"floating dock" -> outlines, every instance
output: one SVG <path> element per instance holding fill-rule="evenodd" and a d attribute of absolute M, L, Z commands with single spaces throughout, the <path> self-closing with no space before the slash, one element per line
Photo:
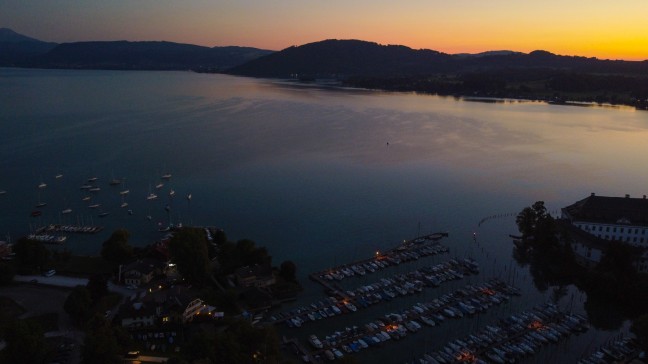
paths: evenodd
<path fill-rule="evenodd" d="M 50 233 L 59 233 L 63 232 L 68 233 L 95 234 L 103 230 L 103 226 L 96 226 L 74 225 L 69 225 L 52 224 L 39 228 L 36 232 L 37 234 Z"/>

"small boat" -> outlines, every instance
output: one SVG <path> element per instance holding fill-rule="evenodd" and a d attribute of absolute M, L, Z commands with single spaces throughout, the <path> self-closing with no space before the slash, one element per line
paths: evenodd
<path fill-rule="evenodd" d="M 93 204 L 88 206 L 90 208 L 97 208 L 101 205 L 99 204 Z"/>
<path fill-rule="evenodd" d="M 44 182 L 40 182 L 42 183 L 38 184 L 38 188 L 41 189 L 45 188 L 46 186 L 47 188 L 47 184 L 44 183 Z"/>
<path fill-rule="evenodd" d="M 129 193 L 130 192 L 127 188 L 126 190 L 123 190 L 119 192 L 121 196 L 122 195 L 125 195 Z"/>
<path fill-rule="evenodd" d="M 97 216 L 102 217 L 104 217 L 109 215 L 111 213 L 109 212 L 102 212 Z"/>
<path fill-rule="evenodd" d="M 31 212 L 31 216 L 34 217 L 40 216 L 42 215 L 42 211 L 38 210 L 35 210 Z"/>
<path fill-rule="evenodd" d="M 98 192 L 102 189 L 99 187 L 92 187 L 88 189 L 88 191 L 93 192 Z"/>
<path fill-rule="evenodd" d="M 120 206 L 122 208 L 124 208 L 128 206 L 128 203 L 127 202 L 123 202 Z"/>
<path fill-rule="evenodd" d="M 147 196 L 147 200 L 152 200 L 157 199 L 158 196 L 156 195 L 157 194 L 151 193 Z"/>
<path fill-rule="evenodd" d="M 128 212 L 129 215 L 133 215 L 133 210 L 131 209 L 129 209 Z"/>
<path fill-rule="evenodd" d="M 89 177 L 87 181 L 90 183 L 96 182 L 98 179 L 98 177 L 91 177 L 90 179 Z"/>
<path fill-rule="evenodd" d="M 44 207 L 48 204 L 44 202 L 39 202 L 39 203 L 34 206 L 38 208 Z"/>
<path fill-rule="evenodd" d="M 122 180 L 118 179 L 113 178 L 113 180 L 112 178 L 110 182 L 109 180 L 109 185 L 113 186 L 120 185 Z"/>
<path fill-rule="evenodd" d="M 187 196 L 187 200 L 191 200 L 192 199 L 192 195 L 190 192 Z"/>
<path fill-rule="evenodd" d="M 6 191 L 4 190 L 0 190 L 0 195 L 2 195 L 6 194 Z"/>
<path fill-rule="evenodd" d="M 163 187 L 164 185 L 163 183 L 159 183 L 154 187 L 157 189 L 159 189 Z"/>
<path fill-rule="evenodd" d="M 72 209 L 68 208 L 63 210 L 60 212 L 63 214 L 68 214 L 72 212 Z"/>
<path fill-rule="evenodd" d="M 88 190 L 92 188 L 92 185 L 86 184 L 83 185 L 79 187 L 81 188 L 79 189 L 84 190 Z"/>
<path fill-rule="evenodd" d="M 57 174 L 56 176 L 55 174 L 55 179 L 59 179 L 63 177 L 63 175 L 61 174 Z"/>
<path fill-rule="evenodd" d="M 175 195 L 175 192 L 172 188 L 169 193 L 169 196 L 172 197 Z"/>
<path fill-rule="evenodd" d="M 91 198 L 91 196 L 84 196 L 82 199 L 82 201 L 89 201 Z"/>
<path fill-rule="evenodd" d="M 170 173 L 166 173 L 162 175 L 161 178 L 165 180 L 169 180 L 172 176 L 172 174 Z"/>

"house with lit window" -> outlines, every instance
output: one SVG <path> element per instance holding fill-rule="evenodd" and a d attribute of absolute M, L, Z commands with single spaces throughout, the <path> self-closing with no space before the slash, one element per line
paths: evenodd
<path fill-rule="evenodd" d="M 631 198 L 629 194 L 624 197 L 615 197 L 599 196 L 593 194 L 562 209 L 562 218 L 570 224 L 573 229 L 577 229 L 585 234 L 571 234 L 575 238 L 572 246 L 576 256 L 595 264 L 599 262 L 606 244 L 617 242 L 623 242 L 636 247 L 646 249 L 648 248 L 648 200 L 644 194 L 642 198 Z M 637 260 L 637 267 L 639 271 L 647 272 L 646 256 L 644 252 Z"/>
<path fill-rule="evenodd" d="M 130 302 L 125 303 L 121 308 L 118 315 L 123 327 L 130 328 L 137 328 L 170 323 L 185 324 L 190 322 L 199 317 L 204 317 L 208 319 L 222 318 L 224 313 L 217 311 L 216 307 L 206 304 L 203 300 L 192 295 L 190 291 L 186 287 L 180 286 L 175 286 L 170 288 L 157 290 L 152 292 L 143 292 L 131 298 Z"/>
<path fill-rule="evenodd" d="M 120 267 L 120 275 L 123 280 L 124 284 L 138 287 L 143 286 L 150 282 L 156 275 L 164 274 L 167 264 L 159 260 L 150 258 L 145 258 L 143 259 L 139 259 L 129 264 Z"/>

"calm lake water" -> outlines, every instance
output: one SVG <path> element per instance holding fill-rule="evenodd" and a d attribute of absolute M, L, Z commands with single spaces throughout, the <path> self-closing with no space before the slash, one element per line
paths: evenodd
<path fill-rule="evenodd" d="M 128 228 L 132 245 L 145 245 L 159 238 L 158 225 L 171 223 L 222 226 L 231 239 L 249 238 L 268 248 L 276 265 L 289 258 L 296 262 L 306 289 L 297 306 L 323 297 L 321 289 L 305 278 L 310 272 L 368 256 L 421 232 L 448 231 L 451 236 L 444 241 L 453 256 L 472 256 L 482 264 L 482 273 L 473 283 L 494 276 L 515 276 L 525 295 L 493 314 L 498 318 L 549 299 L 550 291 L 537 291 L 525 270 L 512 261 L 509 234 L 516 232 L 513 214 L 541 199 L 552 212 L 592 193 L 611 196 L 648 194 L 648 113 L 626 108 L 556 106 L 533 102 L 472 102 L 412 93 L 389 93 L 185 72 L 134 72 L 0 69 L 0 191 L 0 235 L 15 239 L 46 223 L 81 223 L 105 226 L 103 233 L 89 236 L 70 235 L 66 244 L 74 253 L 97 254 L 102 243 L 116 227 Z M 533 360 L 571 362 L 610 336 L 609 332 L 593 330 Z M 443 343 L 421 333 L 418 339 L 405 340 L 363 358 L 369 360 L 403 361 L 402 348 L 414 356 Z M 91 197 L 101 208 L 90 210 L 79 187 L 90 177 L 97 177 L 101 191 Z M 483 317 L 479 323 L 460 323 L 440 331 L 438 340 L 462 336 L 468 328 L 489 323 Z M 41 217 L 29 217 L 38 201 L 48 202 Z M 134 214 L 128 215 L 118 191 L 124 188 L 131 190 L 125 200 Z M 160 190 L 154 188 L 167 171 L 174 176 Z M 124 186 L 108 186 L 110 178 L 125 178 Z M 583 298 L 576 292 L 566 295 L 582 307 Z M 327 327 L 312 327 L 303 333 L 326 333 Z M 159 194 L 157 201 L 146 201 L 151 190 Z M 499 215 L 477 226 L 483 217 Z M 99 212 L 111 212 L 107 217 L 98 218 Z M 69 214 L 60 214 L 66 207 L 74 210 Z"/>

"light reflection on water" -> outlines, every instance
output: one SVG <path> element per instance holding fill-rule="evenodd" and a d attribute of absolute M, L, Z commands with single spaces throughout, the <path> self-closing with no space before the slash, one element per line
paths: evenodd
<path fill-rule="evenodd" d="M 234 239 L 248 237 L 269 248 L 276 265 L 288 258 L 296 261 L 306 286 L 305 299 L 321 296 L 321 290 L 306 279 L 306 274 L 351 259 L 362 258 L 417 233 L 419 222 L 424 232 L 449 230 L 448 243 L 456 256 L 470 255 L 481 261 L 488 275 L 497 275 L 514 266 L 507 235 L 515 230 L 512 216 L 499 218 L 477 227 L 482 217 L 515 212 L 537 200 L 545 200 L 552 211 L 594 192 L 614 196 L 646 194 L 648 155 L 648 113 L 626 109 L 566 107 L 533 102 L 497 103 L 468 102 L 442 97 L 298 85 L 282 82 L 180 72 L 133 72 L 0 69 L 0 189 L 9 192 L 0 198 L 0 234 L 17 238 L 39 224 L 84 221 L 107 226 L 98 236 L 70 237 L 68 246 L 78 253 L 97 254 L 101 243 L 115 227 L 127 227 L 132 233 L 132 244 L 144 245 L 159 237 L 157 222 L 179 222 L 221 226 Z M 103 191 L 94 198 L 113 214 L 101 221 L 84 205 L 78 188 L 91 174 L 101 177 Z M 519 268 L 520 281 L 528 293 L 505 313 L 547 298 L 548 294 L 534 289 L 524 268 Z M 120 198 L 105 183 L 111 176 L 126 177 L 132 217 L 119 208 Z M 147 202 L 144 197 L 166 169 L 175 175 L 158 202 Z M 32 219 L 28 216 L 38 198 L 36 186 L 43 179 L 49 185 L 41 197 L 49 201 L 42 218 Z M 72 216 L 61 216 L 63 205 L 74 209 Z M 166 197 L 169 188 L 176 189 L 177 197 L 171 200 Z M 478 232 L 480 247 L 473 246 L 472 233 Z M 408 346 L 439 338 L 423 337 Z M 576 346 L 583 352 L 589 336 Z M 64 173 L 62 181 L 52 178 L 57 173 Z M 191 204 L 182 197 L 192 192 Z M 168 216 L 163 208 L 168 204 L 172 207 Z"/>

